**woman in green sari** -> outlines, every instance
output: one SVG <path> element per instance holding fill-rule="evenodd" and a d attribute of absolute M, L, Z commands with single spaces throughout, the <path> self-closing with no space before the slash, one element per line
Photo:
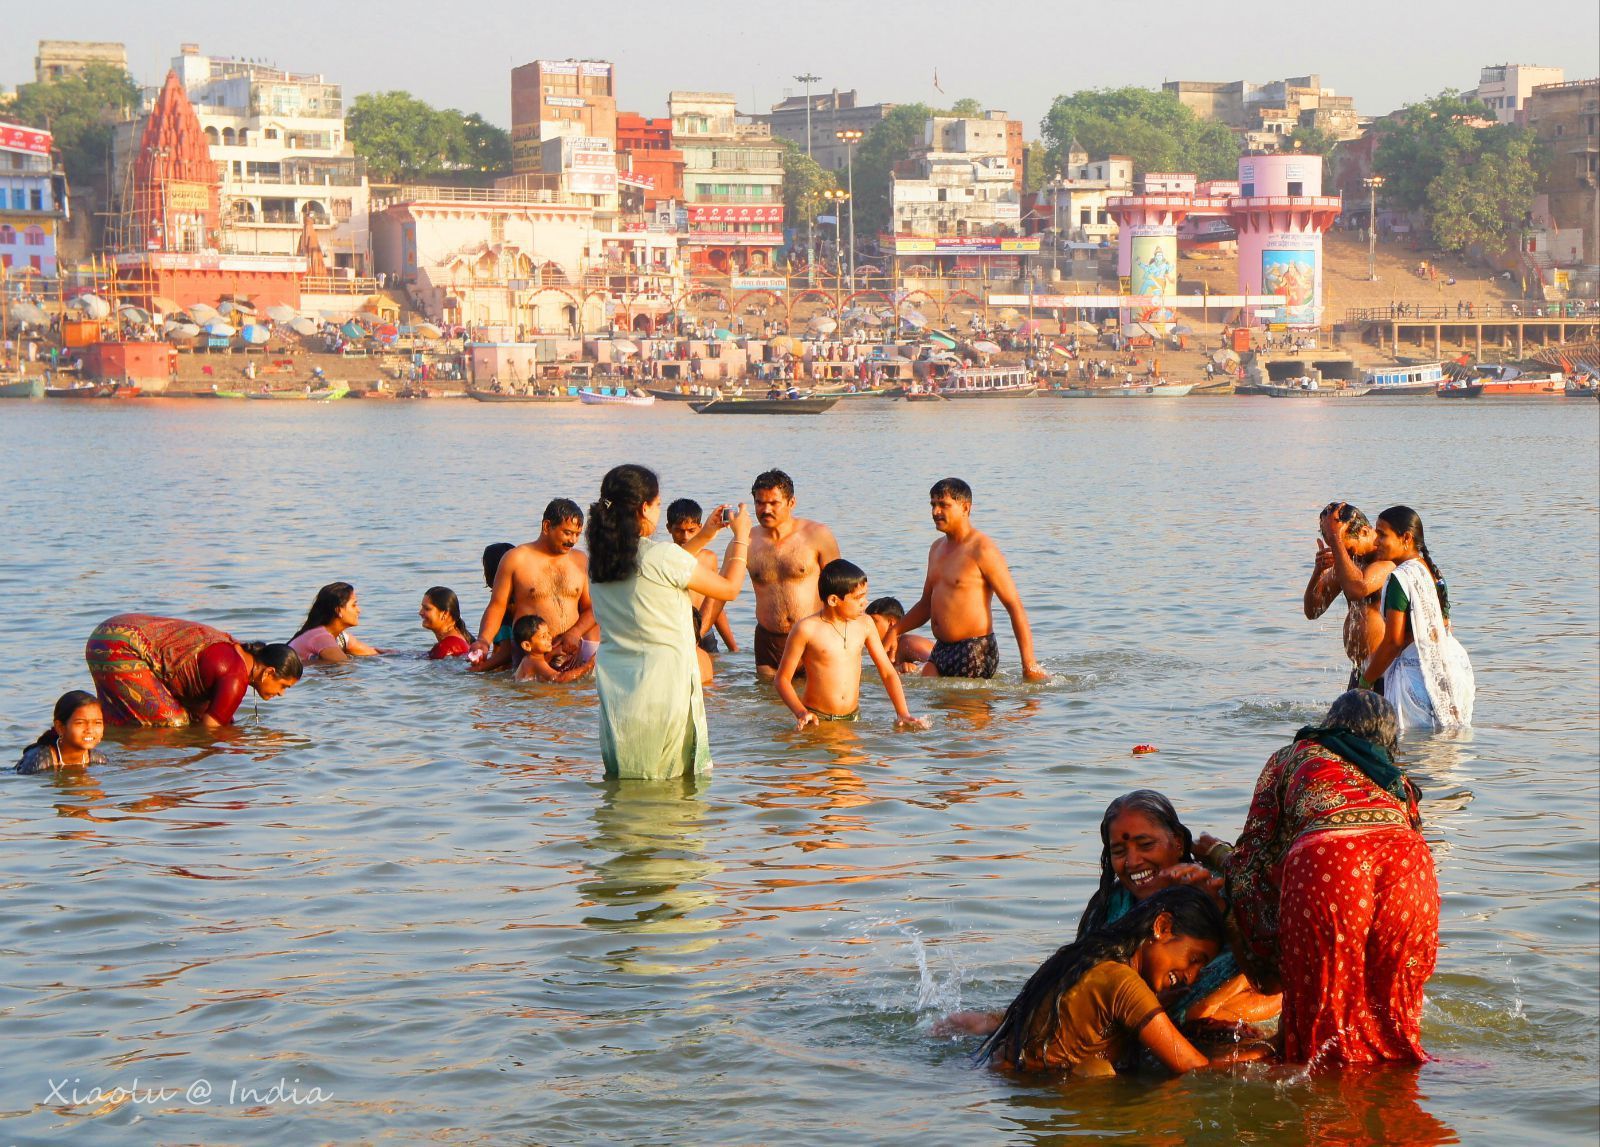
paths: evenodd
<path fill-rule="evenodd" d="M 662 511 L 658 480 L 652 470 L 632 464 L 615 467 L 603 479 L 599 499 L 591 506 L 587 526 L 591 599 L 603 638 L 596 659 L 601 751 L 607 777 L 654 780 L 708 772 L 712 768 L 689 596 L 690 591 L 724 603 L 737 597 L 745 580 L 751 521 L 744 508 L 717 507 L 698 534 L 683 545 L 651 540 Z M 696 560 L 699 552 L 724 527 L 735 534 L 720 573 L 706 569 Z"/>

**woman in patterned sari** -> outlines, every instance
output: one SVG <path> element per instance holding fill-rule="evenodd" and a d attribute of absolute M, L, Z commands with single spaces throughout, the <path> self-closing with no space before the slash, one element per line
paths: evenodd
<path fill-rule="evenodd" d="M 1423 989 L 1434 968 L 1438 944 L 1439 896 L 1432 854 L 1420 831 L 1416 789 L 1391 759 L 1399 732 L 1394 708 L 1380 694 L 1354 689 L 1337 698 L 1321 726 L 1300 729 L 1293 743 L 1274 754 L 1262 770 L 1241 838 L 1224 863 L 1236 954 L 1254 986 L 1263 991 L 1282 990 L 1281 1033 L 1285 1060 L 1300 1063 L 1426 1062 L 1420 1036 Z"/>

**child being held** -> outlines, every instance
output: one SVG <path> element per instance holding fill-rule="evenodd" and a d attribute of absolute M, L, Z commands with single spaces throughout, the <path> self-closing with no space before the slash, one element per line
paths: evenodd
<path fill-rule="evenodd" d="M 1225 919 L 1214 900 L 1196 887 L 1178 886 L 1158 892 L 1114 921 L 1057 950 L 1029 979 L 1001 1017 L 969 1012 L 952 1015 L 940 1027 L 988 1035 L 976 1057 L 1006 1068 L 1025 1071 L 1066 1070 L 1075 1075 L 1109 1075 L 1135 1066 L 1141 1046 L 1173 1073 L 1264 1057 L 1264 1047 L 1237 1046 L 1213 1062 L 1181 1033 L 1165 1009 L 1178 1002 L 1227 942 Z"/>
<path fill-rule="evenodd" d="M 515 681 L 539 680 L 562 683 L 573 681 L 594 671 L 595 664 L 593 658 L 563 670 L 556 670 L 547 659 L 554 646 L 553 636 L 544 620 L 536 615 L 524 615 L 513 624 L 512 643 L 520 651 L 521 659 L 516 669 Z"/>
<path fill-rule="evenodd" d="M 104 764 L 105 756 L 95 751 L 104 734 L 104 721 L 102 709 L 95 695 L 82 690 L 74 690 L 61 696 L 54 706 L 52 726 L 25 749 L 14 770 L 20 774 L 31 774 Z"/>
<path fill-rule="evenodd" d="M 891 656 L 898 670 L 904 673 L 919 672 L 921 665 L 930 660 L 935 642 L 929 638 L 910 634 L 904 634 L 899 637 Z M 866 615 L 876 626 L 880 640 L 885 639 L 890 627 L 905 616 L 904 606 L 897 598 L 886 596 L 872 601 L 866 608 Z"/>
<path fill-rule="evenodd" d="M 858 718 L 862 652 L 864 647 L 873 661 L 896 712 L 896 728 L 928 728 L 927 722 L 909 714 L 899 675 L 886 654 L 876 626 L 866 618 L 867 576 L 857 565 L 838 558 L 824 566 L 818 577 L 819 596 L 823 603 L 820 611 L 796 623 L 788 636 L 775 681 L 779 694 L 797 718 L 797 730 L 826 721 L 852 721 Z M 794 688 L 793 677 L 802 666 L 807 677 L 803 702 Z"/>

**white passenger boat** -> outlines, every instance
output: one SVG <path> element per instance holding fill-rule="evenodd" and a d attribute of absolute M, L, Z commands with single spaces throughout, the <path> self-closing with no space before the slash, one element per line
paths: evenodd
<path fill-rule="evenodd" d="M 1021 367 L 999 368 L 957 367 L 936 380 L 936 389 L 940 396 L 947 399 L 1024 398 L 1037 394 L 1038 384 L 1031 372 Z"/>

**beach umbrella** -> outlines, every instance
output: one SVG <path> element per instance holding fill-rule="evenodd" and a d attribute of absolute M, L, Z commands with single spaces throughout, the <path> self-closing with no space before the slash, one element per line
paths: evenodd
<path fill-rule="evenodd" d="M 998 313 L 998 317 L 1004 320 L 1013 320 L 1019 317 L 1019 311 L 1013 307 L 1008 306 L 1001 309 Z"/>
<path fill-rule="evenodd" d="M 1080 320 L 1073 323 L 1073 327 L 1077 332 L 1094 335 L 1099 333 L 1099 329 L 1094 324 Z"/>
<path fill-rule="evenodd" d="M 87 293 L 77 297 L 70 305 L 80 310 L 90 319 L 97 320 L 107 318 L 111 312 L 110 304 L 96 294 Z"/>
<path fill-rule="evenodd" d="M 1052 344 L 1050 348 L 1051 352 L 1064 358 L 1070 358 L 1070 352 L 1065 348 L 1059 345 Z"/>
<path fill-rule="evenodd" d="M 221 337 L 231 337 L 237 333 L 236 328 L 228 323 L 219 319 L 205 323 L 201 328 L 206 334 Z"/>
<path fill-rule="evenodd" d="M 900 317 L 900 321 L 905 325 L 914 329 L 920 329 L 926 326 L 927 322 L 927 318 L 919 312 L 914 310 L 910 310 L 903 313 Z"/>
<path fill-rule="evenodd" d="M 818 315 L 812 318 L 808 324 L 808 328 L 815 333 L 822 335 L 830 334 L 837 329 L 838 325 L 837 321 L 830 317 Z"/>
<path fill-rule="evenodd" d="M 950 335 L 940 331 L 930 331 L 926 333 L 926 337 L 932 341 L 950 350 L 954 350 L 958 345 L 958 341 Z"/>
<path fill-rule="evenodd" d="M 612 341 L 611 345 L 613 350 L 617 353 L 624 356 L 638 353 L 638 347 L 631 341 L 624 339 L 617 339 Z"/>
<path fill-rule="evenodd" d="M 1019 336 L 1026 338 L 1030 338 L 1033 334 L 1043 328 L 1044 320 L 1033 319 L 1026 321 L 1019 325 L 1018 332 Z"/>
<path fill-rule="evenodd" d="M 219 312 L 215 308 L 203 303 L 194 303 L 188 309 L 188 313 L 191 319 L 202 325 L 220 318 Z"/>
<path fill-rule="evenodd" d="M 366 332 L 359 324 L 353 321 L 346 321 L 340 328 L 341 332 L 346 338 L 354 340 L 366 337 Z"/>
<path fill-rule="evenodd" d="M 185 310 L 169 297 L 159 296 L 152 296 L 151 301 L 152 310 L 168 315 L 180 313 Z"/>
<path fill-rule="evenodd" d="M 867 313 L 860 317 L 859 322 L 863 325 L 871 327 L 876 327 L 881 326 L 884 320 L 881 316 L 875 314 Z"/>
<path fill-rule="evenodd" d="M 232 316 L 235 312 L 235 305 L 233 301 L 229 299 L 223 299 L 216 305 L 215 309 L 218 314 L 224 316 Z"/>
<path fill-rule="evenodd" d="M 415 333 L 427 339 L 438 339 L 444 336 L 440 328 L 430 323 L 423 322 L 416 325 L 415 329 Z"/>
<path fill-rule="evenodd" d="M 292 321 L 296 316 L 296 310 L 284 304 L 277 304 L 268 308 L 267 315 L 272 321 L 282 324 L 286 324 Z"/>
<path fill-rule="evenodd" d="M 288 324 L 289 329 L 299 336 L 314 336 L 320 328 L 316 320 L 305 316 L 292 318 Z"/>
<path fill-rule="evenodd" d="M 242 315 L 254 316 L 257 312 L 256 306 L 247 299 L 238 298 L 230 299 L 234 313 Z"/>
<path fill-rule="evenodd" d="M 392 324 L 384 323 L 376 327 L 374 333 L 381 338 L 388 339 L 392 339 L 398 336 L 398 327 Z"/>
<path fill-rule="evenodd" d="M 270 337 L 270 332 L 267 327 L 256 324 L 251 324 L 243 327 L 239 335 L 246 344 L 256 345 L 266 344 Z"/>
<path fill-rule="evenodd" d="M 769 345 L 774 352 L 779 353 L 791 353 L 796 345 L 796 340 L 787 335 L 781 335 L 772 339 Z"/>
<path fill-rule="evenodd" d="M 10 314 L 14 322 L 32 325 L 47 325 L 49 321 L 49 316 L 42 308 L 33 303 L 24 301 L 11 305 Z"/>
<path fill-rule="evenodd" d="M 1193 335 L 1195 332 L 1193 328 L 1187 324 L 1181 323 L 1174 325 L 1171 329 L 1171 333 L 1179 335 Z"/>
<path fill-rule="evenodd" d="M 1237 365 L 1240 361 L 1239 355 L 1234 351 L 1230 349 L 1221 349 L 1213 352 L 1212 357 L 1213 362 L 1220 364 L 1232 364 Z"/>
<path fill-rule="evenodd" d="M 382 323 L 384 320 L 382 315 L 370 309 L 364 309 L 354 314 L 354 320 L 367 323 Z"/>
<path fill-rule="evenodd" d="M 191 322 L 171 322 L 166 325 L 165 332 L 170 339 L 185 340 L 193 339 L 200 334 L 201 330 L 199 326 Z"/>
<path fill-rule="evenodd" d="M 148 323 L 152 320 L 150 314 L 143 309 L 133 305 L 124 305 L 119 310 L 119 317 L 138 323 Z"/>
<path fill-rule="evenodd" d="M 1001 348 L 996 344 L 992 342 L 984 340 L 980 340 L 970 344 L 972 348 L 982 354 L 991 355 L 1000 353 Z"/>

